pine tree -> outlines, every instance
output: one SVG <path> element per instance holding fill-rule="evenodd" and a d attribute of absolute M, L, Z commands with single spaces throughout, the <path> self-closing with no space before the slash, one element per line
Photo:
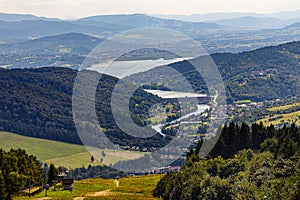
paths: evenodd
<path fill-rule="evenodd" d="M 51 163 L 49 168 L 48 177 L 48 183 L 51 184 L 53 180 L 54 181 L 57 180 L 58 177 L 57 176 L 58 172 L 54 165 L 54 164 Z"/>
<path fill-rule="evenodd" d="M 6 188 L 5 180 L 3 176 L 2 170 L 0 170 L 0 199 L 4 199 L 7 195 Z"/>

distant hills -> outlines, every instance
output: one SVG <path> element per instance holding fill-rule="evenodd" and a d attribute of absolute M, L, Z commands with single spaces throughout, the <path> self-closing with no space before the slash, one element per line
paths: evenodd
<path fill-rule="evenodd" d="M 277 18 L 263 17 L 245 16 L 246 17 L 241 17 L 237 18 L 214 21 L 211 22 L 215 22 L 214 23 L 226 26 L 233 27 L 251 28 L 256 29 L 268 29 L 266 28 L 272 29 L 277 28 L 281 28 L 287 25 L 289 25 L 293 23 L 291 20 L 289 21 L 278 19 Z"/>
<path fill-rule="evenodd" d="M 104 15 L 88 17 L 77 20 L 76 22 L 81 22 L 81 23 L 85 22 L 90 24 L 94 22 L 104 22 L 112 24 L 121 24 L 138 28 L 139 27 L 150 27 L 169 28 L 173 28 L 176 30 L 181 30 L 183 31 L 188 28 L 191 28 L 196 30 L 201 29 L 205 30 L 206 29 L 214 29 L 221 28 L 223 27 L 212 23 L 207 23 L 201 22 L 197 23 L 187 22 L 179 20 L 169 19 L 162 19 L 142 14 L 131 14 L 129 15 Z"/>
<path fill-rule="evenodd" d="M 0 19 L 1 21 L 14 22 L 26 20 L 42 20 L 55 21 L 59 21 L 62 19 L 54 18 L 38 17 L 34 15 L 28 14 L 18 14 L 4 13 L 0 13 Z"/>
<path fill-rule="evenodd" d="M 0 29 L 6 30 L 2 34 L 1 40 L 13 41 L 14 40 L 24 40 L 41 37 L 55 35 L 72 32 L 80 33 L 100 37 L 107 37 L 120 32 L 134 28 L 143 27 L 171 28 L 191 35 L 194 34 L 199 34 L 203 32 L 220 29 L 223 26 L 211 23 L 194 23 L 175 20 L 160 19 L 141 14 L 133 14 L 129 15 L 113 15 L 95 16 L 72 21 L 62 20 L 40 19 L 38 18 L 27 20 L 28 17 L 25 17 L 26 20 L 14 21 L 6 21 L 0 18 Z M 23 16 L 17 16 L 20 18 Z"/>
<path fill-rule="evenodd" d="M 300 10 L 296 10 L 294 11 L 290 11 L 271 13 L 265 14 L 246 12 L 222 12 L 212 13 L 202 14 L 182 15 L 154 15 L 161 18 L 174 19 L 193 22 L 202 22 L 211 21 L 226 20 L 230 19 L 247 17 L 266 18 L 275 18 L 283 20 L 288 20 L 293 19 L 300 18 Z"/>
<path fill-rule="evenodd" d="M 2 34 L 2 38 L 0 40 L 14 41 L 15 40 L 24 40 L 33 39 L 67 33 L 73 32 L 86 34 L 91 35 L 95 35 L 101 37 L 107 36 L 121 31 L 127 30 L 132 27 L 121 25 L 113 25 L 105 23 L 100 22 L 95 25 L 89 25 L 79 24 L 75 22 L 67 21 L 62 21 L 28 20 L 23 21 L 11 22 L 0 21 L 0 29 L 6 30 L 7 34 Z"/>
<path fill-rule="evenodd" d="M 83 34 L 92 37 L 105 39 L 119 33 L 136 28 L 151 27 L 162 28 L 166 28 L 178 31 L 191 37 L 196 40 L 200 41 L 203 46 L 209 53 L 226 52 L 238 52 L 247 51 L 266 46 L 280 44 L 299 40 L 300 36 L 300 28 L 296 26 L 300 19 L 295 14 L 294 18 L 287 18 L 288 13 L 285 13 L 282 19 L 267 15 L 240 13 L 217 13 L 215 19 L 203 22 L 191 22 L 174 19 L 164 19 L 141 14 L 103 15 L 87 17 L 75 20 L 64 20 L 38 17 L 31 15 L 5 14 L 0 15 L 0 54 L 22 53 L 27 54 L 38 52 L 54 54 L 58 52 L 60 53 L 70 53 L 69 49 L 58 51 L 57 45 L 65 46 L 63 39 L 61 44 L 57 43 L 62 40 L 60 35 L 75 33 Z M 90 45 L 90 42 L 86 45 L 78 40 L 80 36 L 73 41 L 80 43 L 77 45 L 71 45 L 71 53 L 86 53 L 98 44 L 97 39 L 94 45 Z M 35 40 L 52 35 L 53 39 L 46 38 L 50 43 L 41 42 L 44 40 Z M 54 37 L 57 36 L 56 42 Z M 214 16 L 210 13 L 209 16 Z"/>
<path fill-rule="evenodd" d="M 199 34 L 196 32 L 192 33 L 197 40 L 201 42 L 203 46 L 209 53 L 224 52 L 236 52 L 247 51 L 266 46 L 274 45 L 294 41 L 298 41 L 300 37 L 300 23 L 296 23 L 285 27 L 277 29 L 250 30 L 245 32 L 228 31 L 220 32 L 216 29 L 216 33 L 209 36 L 205 31 Z M 47 36 L 35 39 L 27 40 L 6 42 L 0 43 L 0 54 L 18 54 L 22 55 L 43 54 L 87 54 L 103 40 L 102 38 L 90 36 L 94 34 L 86 34 L 75 32 L 69 32 L 56 35 Z M 5 38 L 9 39 L 14 38 L 21 38 L 25 36 L 19 32 L 0 28 L 0 38 L 4 39 Z M 54 23 L 53 27 L 56 22 L 36 21 L 47 26 L 48 23 Z M 260 19 L 252 18 L 254 21 L 258 21 L 258 23 L 265 23 L 264 21 L 260 21 Z M 104 21 L 103 16 L 93 18 Z M 79 22 L 82 23 L 103 23 L 101 22 L 94 22 L 89 21 L 85 22 Z M 205 27 L 199 24 L 198 30 Z M 225 19 L 222 23 L 228 23 Z M 30 24 L 34 24 L 34 22 L 30 20 Z M 78 25 L 81 26 L 91 26 L 86 24 L 87 25 Z M 57 32 L 51 29 L 52 33 Z M 145 24 L 151 22 L 144 21 Z M 125 18 L 129 20 L 130 16 Z M 182 24 L 184 27 L 188 25 Z M 28 67 L 31 65 L 28 62 Z M 56 26 L 57 30 L 60 28 Z M 70 30 L 77 30 L 72 28 Z M 34 32 L 34 30 L 30 30 L 30 31 Z M 50 66 L 45 64 L 44 66 Z M 187 28 L 189 30 L 193 30 L 188 28 Z M 15 66 L 12 62 L 11 64 Z"/>
<path fill-rule="evenodd" d="M 0 54 L 40 54 L 58 54 L 62 53 L 81 54 L 87 54 L 97 45 L 104 40 L 98 38 L 78 33 L 65 33 L 67 34 L 62 34 L 54 36 L 49 36 L 38 39 L 30 40 L 22 42 L 3 45 L 0 45 Z"/>

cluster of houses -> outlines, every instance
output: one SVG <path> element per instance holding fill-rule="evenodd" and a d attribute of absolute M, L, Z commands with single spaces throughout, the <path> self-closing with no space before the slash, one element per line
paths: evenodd
<path fill-rule="evenodd" d="M 166 166 L 168 167 L 153 168 L 150 172 L 149 170 L 149 174 L 165 174 L 173 172 L 179 172 L 181 171 L 181 167 L 179 166 Z"/>

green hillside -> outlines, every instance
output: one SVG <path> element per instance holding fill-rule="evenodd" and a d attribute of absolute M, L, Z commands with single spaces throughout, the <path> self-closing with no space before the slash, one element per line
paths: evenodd
<path fill-rule="evenodd" d="M 136 152 L 123 151 L 109 150 L 104 150 L 105 154 L 105 157 L 101 156 L 102 150 L 97 148 L 92 148 L 94 152 L 99 152 L 99 158 L 102 157 L 103 159 L 103 163 L 100 163 L 96 158 L 93 163 L 90 161 L 91 155 L 84 146 L 80 145 L 61 142 L 43 139 L 33 138 L 7 132 L 0 132 L 0 148 L 5 150 L 20 148 L 25 150 L 30 154 L 34 155 L 40 160 L 48 163 L 52 163 L 58 166 L 72 167 L 73 168 L 91 165 L 113 164 L 120 160 L 126 160 L 141 157 L 144 153 Z"/>

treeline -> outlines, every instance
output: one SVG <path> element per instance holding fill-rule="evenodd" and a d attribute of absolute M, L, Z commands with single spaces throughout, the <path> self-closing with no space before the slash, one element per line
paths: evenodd
<path fill-rule="evenodd" d="M 77 180 L 93 178 L 110 178 L 123 177 L 128 175 L 127 173 L 118 171 L 110 167 L 105 165 L 101 166 L 93 166 L 89 165 L 87 168 L 83 167 L 72 170 L 70 176 L 75 179 Z"/>
<path fill-rule="evenodd" d="M 0 199 L 11 199 L 13 195 L 19 192 L 23 189 L 33 186 L 40 186 L 45 181 L 45 177 L 42 169 L 41 164 L 34 156 L 26 154 L 25 150 L 20 149 L 7 151 L 0 149 Z"/>
<path fill-rule="evenodd" d="M 209 199 L 211 195 L 213 199 L 263 199 L 267 197 L 270 199 L 291 199 L 295 200 L 300 198 L 300 129 L 294 125 L 277 130 L 273 126 L 269 127 L 265 127 L 261 124 L 253 124 L 251 128 L 245 124 L 238 126 L 231 122 L 229 125 L 224 126 L 220 139 L 212 151 L 210 155 L 203 159 L 198 158 L 198 153 L 202 143 L 197 144 L 197 148 L 188 154 L 188 159 L 182 171 L 183 172 L 169 174 L 163 177 L 155 188 L 154 193 L 155 197 L 161 197 L 166 200 L 169 199 L 176 199 L 180 200 L 189 199 Z M 268 175 L 268 185 L 266 179 Z"/>
<path fill-rule="evenodd" d="M 240 126 L 232 122 L 228 126 L 226 124 L 223 129 L 220 137 L 213 149 L 210 153 L 210 156 L 214 158 L 218 156 L 222 156 L 224 158 L 228 158 L 232 157 L 239 151 L 245 149 L 249 149 L 261 151 L 271 151 L 275 157 L 290 157 L 296 153 L 297 148 L 300 144 L 300 136 L 299 127 L 297 127 L 293 124 L 290 128 L 285 126 L 277 131 L 273 125 L 266 127 L 261 123 L 259 124 L 255 123 L 251 125 L 251 127 L 244 123 Z"/>
<path fill-rule="evenodd" d="M 8 131 L 23 135 L 60 141 L 71 143 L 81 144 L 81 141 L 77 134 L 73 119 L 72 106 L 72 95 L 73 85 L 77 74 L 76 70 L 65 68 L 40 68 L 38 69 L 15 69 L 11 70 L 5 69 L 0 69 L 0 94 L 2 98 L 0 104 L 0 131 Z M 95 107 L 99 123 L 105 132 L 108 138 L 114 143 L 123 146 L 159 147 L 163 146 L 169 142 L 171 138 L 168 137 L 164 138 L 158 134 L 150 138 L 144 139 L 135 138 L 123 132 L 117 125 L 114 120 L 111 110 L 111 94 L 119 79 L 107 75 L 103 75 L 97 88 Z M 153 105 L 162 101 L 159 97 L 150 94 L 138 89 L 132 96 L 130 103 L 130 109 L 133 120 L 140 125 L 145 125 L 147 122 L 148 109 Z"/>

